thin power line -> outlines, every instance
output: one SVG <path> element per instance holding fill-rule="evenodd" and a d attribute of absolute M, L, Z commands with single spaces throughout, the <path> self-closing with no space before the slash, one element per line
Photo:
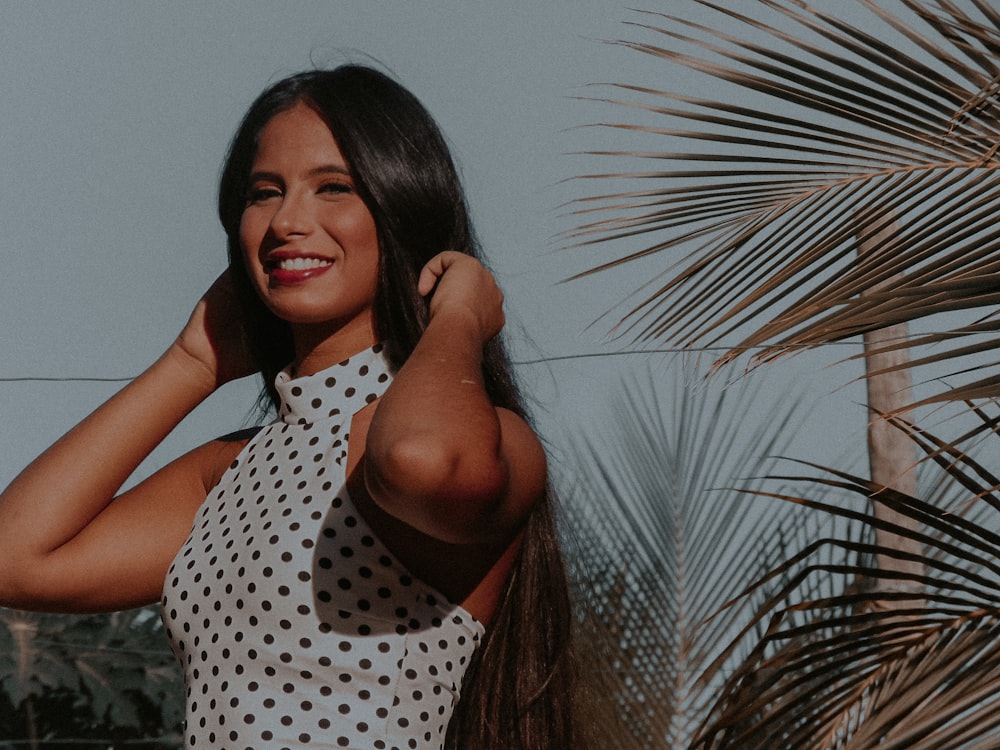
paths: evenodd
<path fill-rule="evenodd" d="M 128 382 L 134 379 L 134 377 L 77 377 L 73 376 L 63 377 L 31 376 L 25 376 L 21 377 L 6 377 L 0 378 L 0 382 L 7 382 L 11 383 L 20 382 Z"/>
<path fill-rule="evenodd" d="M 714 347 L 680 347 L 649 349 L 625 350 L 606 352 L 589 352 L 541 357 L 533 359 L 513 360 L 512 365 L 524 366 L 579 359 L 617 357 L 624 356 L 681 353 L 714 352 L 729 352 L 734 347 L 716 346 Z M 60 377 L 42 376 L 22 376 L 18 377 L 0 377 L 0 383 L 35 382 L 83 382 L 116 383 L 132 381 L 135 377 L 93 377 L 71 376 Z M 806 345 L 785 348 L 806 348 L 818 346 L 856 346 L 857 344 L 849 342 L 828 342 L 817 345 Z M 744 351 L 769 348 L 762 346 L 744 347 Z"/>

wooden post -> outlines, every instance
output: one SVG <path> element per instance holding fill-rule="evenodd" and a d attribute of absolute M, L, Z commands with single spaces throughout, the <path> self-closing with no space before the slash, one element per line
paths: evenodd
<path fill-rule="evenodd" d="M 917 460 L 916 448 L 906 434 L 894 427 L 879 414 L 889 413 L 908 419 L 911 413 L 907 406 L 912 403 L 912 385 L 910 368 L 904 367 L 891 372 L 872 375 L 880 370 L 908 364 L 910 350 L 903 348 L 877 354 L 879 347 L 906 339 L 908 335 L 908 324 L 900 323 L 864 335 L 864 342 L 869 413 L 868 432 L 868 445 L 871 479 L 875 484 L 894 489 L 915 497 L 917 490 L 915 465 Z M 858 226 L 859 255 L 865 259 L 878 252 L 899 228 L 895 221 L 873 234 L 864 226 Z M 892 548 L 916 555 L 923 555 L 922 546 L 914 539 L 877 528 L 876 543 L 881 547 Z M 922 563 L 878 554 L 875 563 L 879 569 L 915 575 L 923 574 L 925 569 Z M 910 580 L 895 581 L 879 579 L 868 583 L 879 591 L 919 593 L 923 588 L 918 582 Z M 875 517 L 909 529 L 917 530 L 917 522 L 873 501 L 873 513 Z M 920 606 L 920 601 L 884 602 L 885 608 Z M 875 287 L 873 291 L 891 286 L 894 280 L 890 279 Z"/>

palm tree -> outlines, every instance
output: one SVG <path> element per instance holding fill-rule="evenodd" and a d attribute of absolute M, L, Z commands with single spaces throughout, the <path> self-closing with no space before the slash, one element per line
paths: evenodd
<path fill-rule="evenodd" d="M 973 459 L 971 444 L 997 438 L 1000 421 L 989 409 L 999 401 L 1000 232 L 995 218 L 1000 207 L 1000 13 L 981 0 L 880 3 L 861 1 L 829 12 L 795 0 L 762 0 L 736 8 L 695 0 L 683 6 L 711 20 L 642 13 L 632 26 L 647 40 L 621 43 L 661 60 L 675 91 L 621 84 L 614 100 L 641 121 L 608 123 L 608 127 L 663 140 L 660 149 L 600 152 L 610 158 L 654 165 L 589 176 L 622 188 L 580 200 L 577 245 L 620 241 L 643 246 L 595 266 L 589 273 L 658 254 L 665 269 L 615 321 L 616 331 L 644 342 L 725 347 L 722 363 L 752 352 L 751 364 L 762 365 L 800 350 L 852 339 L 903 322 L 934 325 L 909 340 L 889 340 L 874 347 L 883 355 L 912 346 L 916 359 L 880 370 L 949 371 L 914 406 L 940 401 L 966 402 L 975 418 L 967 431 L 948 442 L 896 414 L 881 415 L 923 450 L 965 494 L 945 496 L 948 505 L 847 472 L 828 469 L 826 478 L 775 476 L 787 489 L 754 490 L 869 529 L 865 537 L 830 537 L 806 546 L 747 590 L 765 601 L 721 658 L 724 662 L 750 643 L 750 655 L 727 677 L 694 747 L 783 748 L 992 748 L 1000 719 L 996 641 L 1000 620 L 994 527 L 1000 484 L 995 471 Z M 889 518 L 822 500 L 823 490 L 855 492 L 864 502 L 893 511 Z M 712 99 L 678 90 L 707 91 L 706 80 L 720 84 L 724 94 Z M 880 558 L 914 563 L 897 570 L 874 565 Z M 865 580 L 905 585 L 859 586 Z"/>

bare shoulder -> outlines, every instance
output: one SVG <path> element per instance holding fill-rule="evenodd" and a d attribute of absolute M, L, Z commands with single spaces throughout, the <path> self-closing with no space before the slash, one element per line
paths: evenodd
<path fill-rule="evenodd" d="M 537 459 L 541 459 L 544 469 L 544 450 L 540 439 L 532 427 L 524 417 L 506 408 L 497 407 L 496 412 L 500 421 L 505 447 L 517 450 L 522 450 Z"/>
<path fill-rule="evenodd" d="M 508 467 L 508 484 L 505 501 L 501 512 L 506 517 L 500 520 L 503 525 L 511 529 L 518 528 L 530 511 L 543 495 L 547 482 L 547 461 L 545 451 L 541 441 L 534 430 L 523 417 L 507 409 L 497 407 L 497 414 L 501 424 L 503 457 Z"/>

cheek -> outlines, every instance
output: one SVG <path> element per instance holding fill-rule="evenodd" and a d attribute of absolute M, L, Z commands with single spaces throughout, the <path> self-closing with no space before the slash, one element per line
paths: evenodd
<path fill-rule="evenodd" d="M 351 245 L 360 249 L 367 249 L 377 245 L 376 229 L 373 220 L 367 210 L 356 209 L 356 210 L 339 214 L 335 214 L 328 220 L 327 225 L 328 232 L 332 235 L 337 236 Z"/>
<path fill-rule="evenodd" d="M 378 263 L 379 249 L 379 242 L 376 229 L 373 221 L 367 213 L 364 217 L 359 217 L 354 226 L 354 242 L 355 246 L 361 248 L 368 258 L 368 262 L 377 267 Z"/>

